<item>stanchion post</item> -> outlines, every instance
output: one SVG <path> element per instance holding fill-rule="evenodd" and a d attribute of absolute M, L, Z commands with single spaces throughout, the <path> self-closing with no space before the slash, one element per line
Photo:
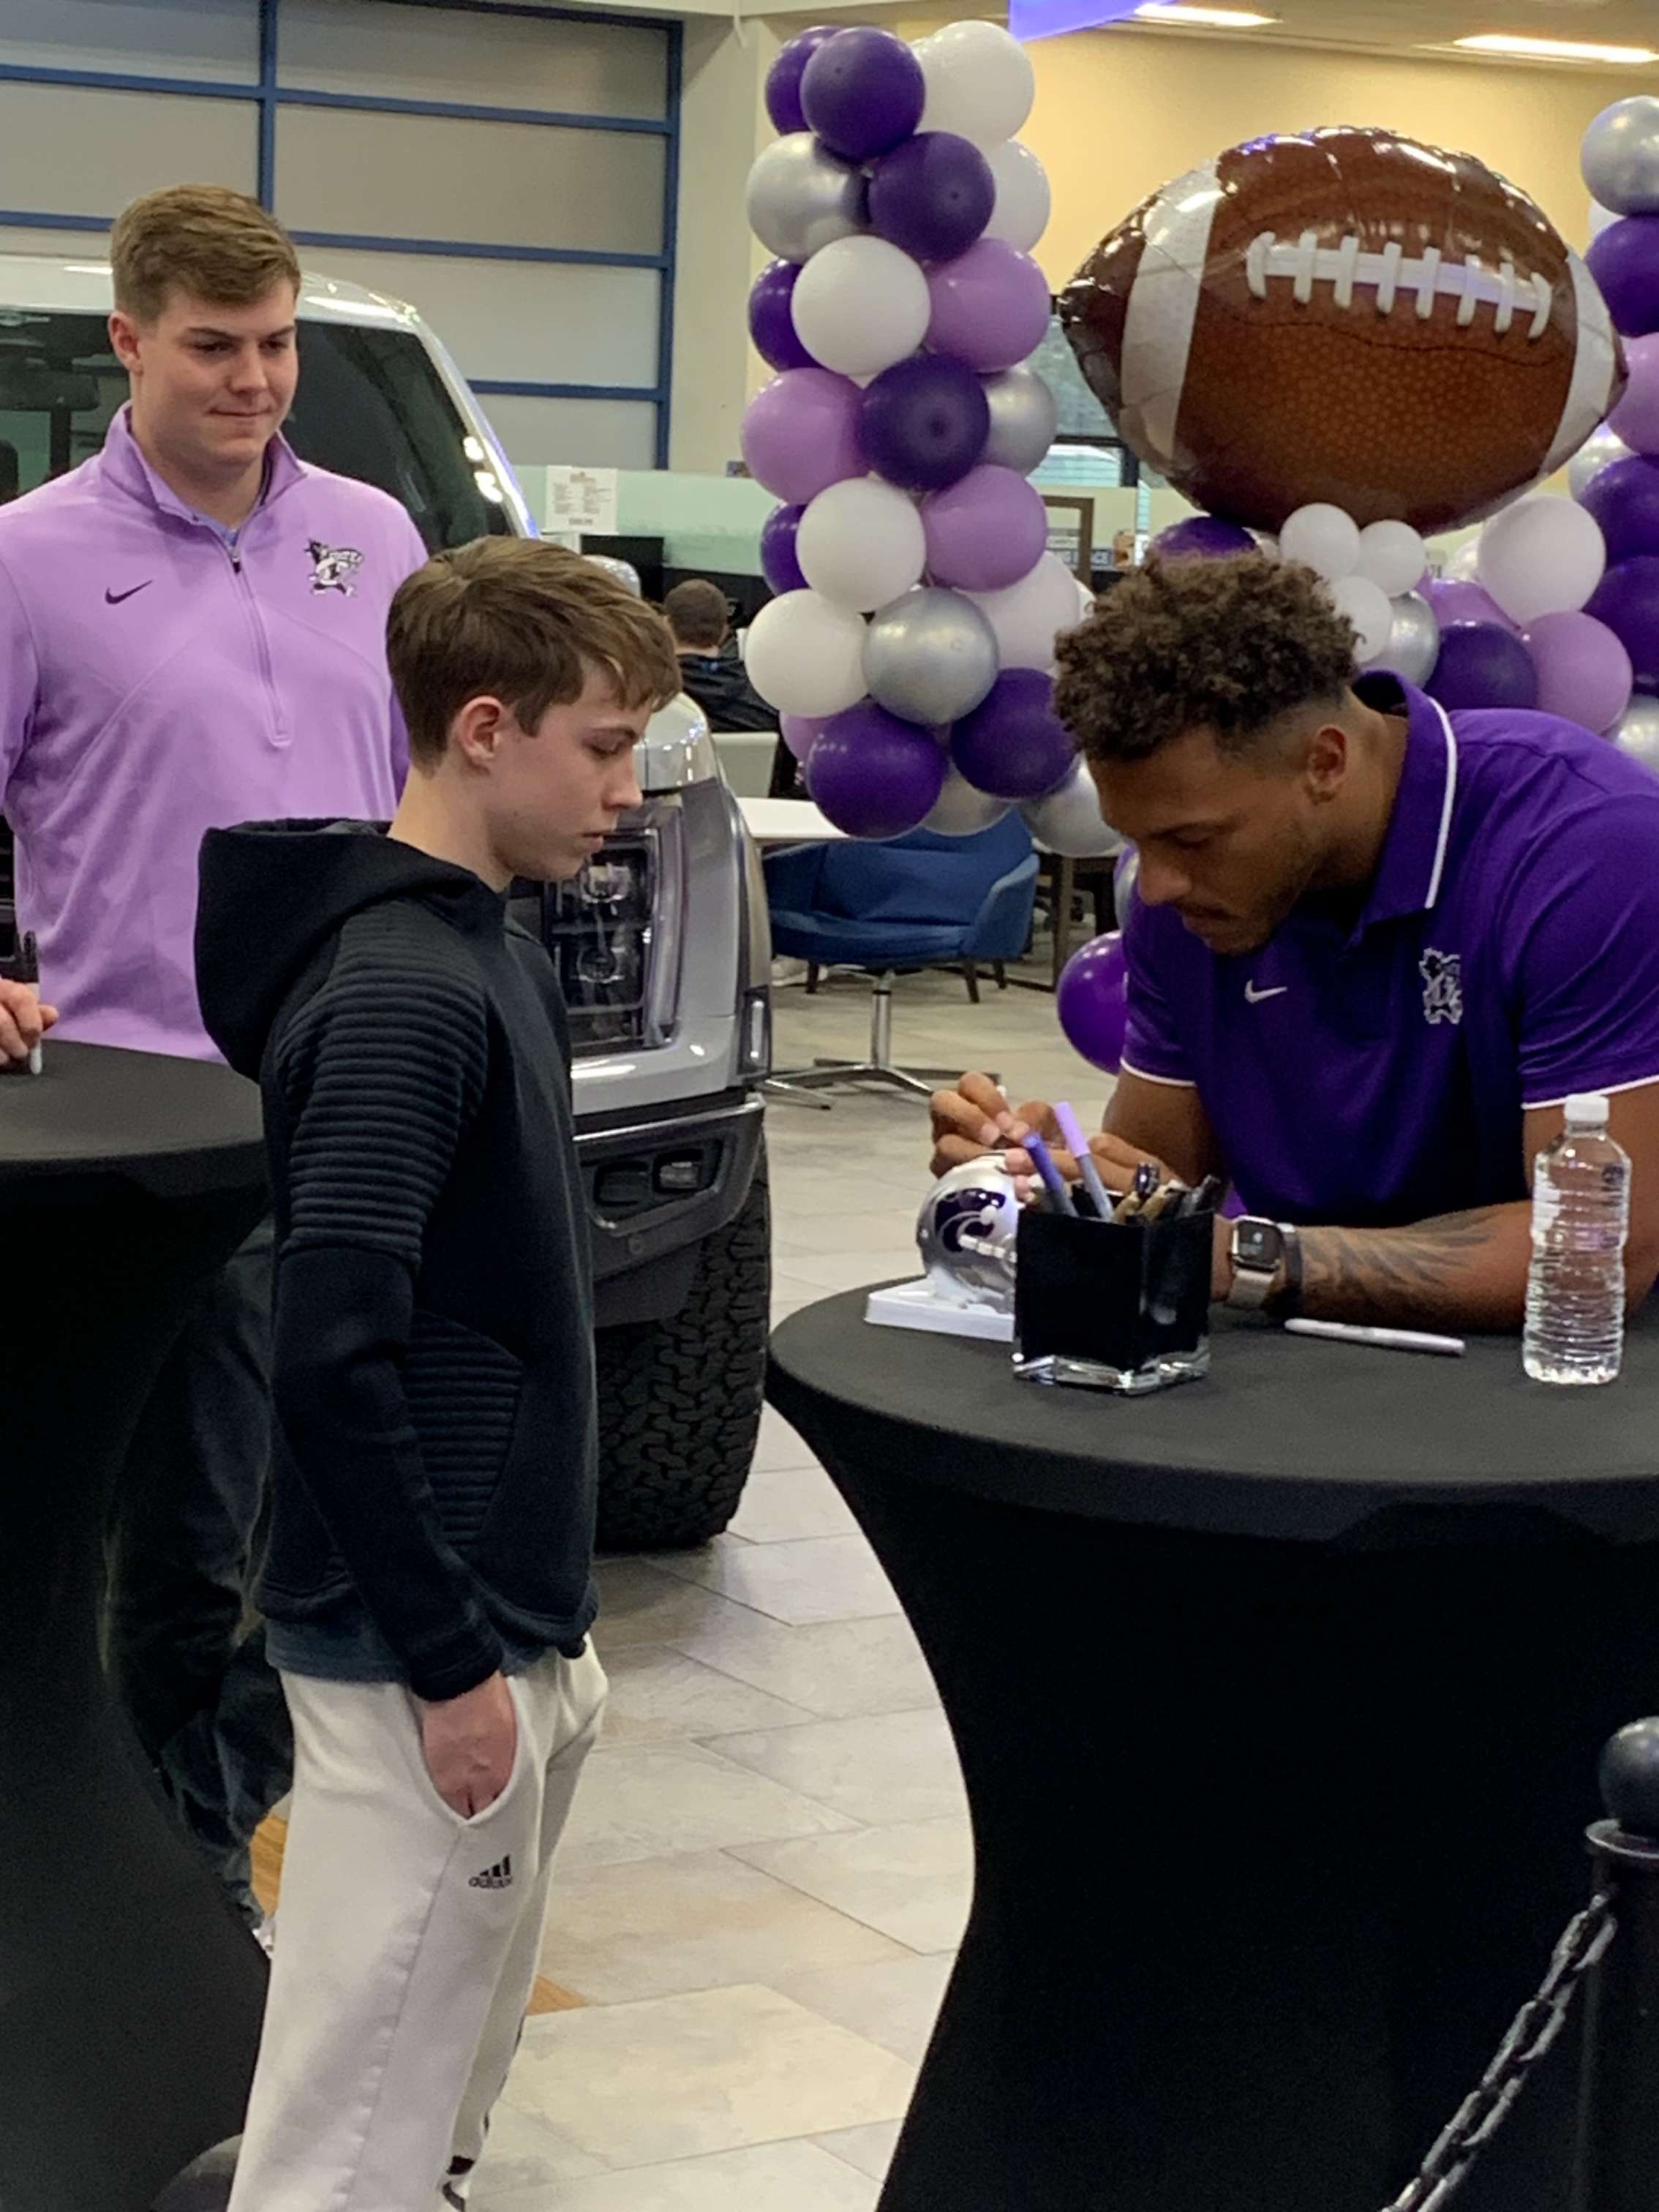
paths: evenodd
<path fill-rule="evenodd" d="M 1592 1974 L 1586 2024 L 1575 2212 L 1659 2212 L 1659 1718 L 1634 1723 L 1611 1740 L 1602 1756 L 1599 1775 L 1608 1819 L 1589 1829 L 1589 1842 L 1598 1865 L 1598 1887 L 1613 1903 L 1618 1932 Z"/>

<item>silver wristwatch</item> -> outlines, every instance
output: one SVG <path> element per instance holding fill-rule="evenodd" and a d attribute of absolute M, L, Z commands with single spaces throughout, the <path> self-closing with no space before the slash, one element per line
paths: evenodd
<path fill-rule="evenodd" d="M 1264 1218 L 1243 1217 L 1234 1223 L 1231 1249 L 1233 1278 L 1225 1302 L 1230 1308 L 1259 1311 L 1268 1300 L 1285 1258 L 1286 1235 L 1279 1224 Z"/>

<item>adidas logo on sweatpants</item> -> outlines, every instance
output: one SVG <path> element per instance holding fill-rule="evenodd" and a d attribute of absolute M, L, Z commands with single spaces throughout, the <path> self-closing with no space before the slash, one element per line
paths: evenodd
<path fill-rule="evenodd" d="M 513 1885 L 512 1857 L 509 1853 L 494 1866 L 471 1878 L 469 1886 L 483 1889 L 504 1889 Z"/>

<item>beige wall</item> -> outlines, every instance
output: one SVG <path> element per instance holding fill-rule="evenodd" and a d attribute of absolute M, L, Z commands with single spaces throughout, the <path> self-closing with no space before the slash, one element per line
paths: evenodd
<path fill-rule="evenodd" d="M 1033 114 L 1023 134 L 1050 172 L 1055 210 L 1038 256 L 1056 286 L 1070 276 L 1101 237 L 1161 183 L 1252 137 L 1338 124 L 1376 125 L 1475 154 L 1534 195 L 1570 241 L 1582 249 L 1588 237 L 1588 195 L 1578 169 L 1578 149 L 1585 127 L 1600 110 L 1633 89 L 1626 75 L 1499 66 L 1419 58 L 1387 58 L 1253 45 L 1247 38 L 1200 40 L 1121 30 L 1071 34 L 1030 46 L 1038 85 Z M 922 35 L 931 24 L 906 23 L 905 36 Z"/>

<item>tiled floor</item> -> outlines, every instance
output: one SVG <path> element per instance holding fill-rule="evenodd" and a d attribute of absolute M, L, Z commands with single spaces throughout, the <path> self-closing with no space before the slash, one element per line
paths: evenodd
<path fill-rule="evenodd" d="M 959 1778 L 929 1676 L 883 1573 L 831 1486 L 799 1439 L 769 1410 L 754 1476 L 732 1531 L 702 1553 L 602 1564 L 605 1616 L 597 1638 L 613 1683 L 605 1744 L 589 1762 L 561 1860 L 542 1960 L 548 1978 L 586 2002 L 532 2020 L 472 2200 L 480 2212 L 871 2212 L 966 1913 L 972 1866 Z M 775 1210 L 775 1318 L 842 1289 L 914 1271 L 913 1218 L 927 1185 L 926 1108 L 896 1093 L 836 1092 L 833 1113 L 779 1103 L 769 1117 Z M 1059 1037 L 1052 996 L 1012 988 L 971 1009 L 959 979 L 929 975 L 896 987 L 896 1048 L 914 1064 L 994 1066 L 1016 1097 L 1060 1095 L 1096 1111 L 1105 1085 Z M 779 994 L 779 1066 L 865 1051 L 869 988 L 846 976 L 809 1002 L 799 988 Z"/>

